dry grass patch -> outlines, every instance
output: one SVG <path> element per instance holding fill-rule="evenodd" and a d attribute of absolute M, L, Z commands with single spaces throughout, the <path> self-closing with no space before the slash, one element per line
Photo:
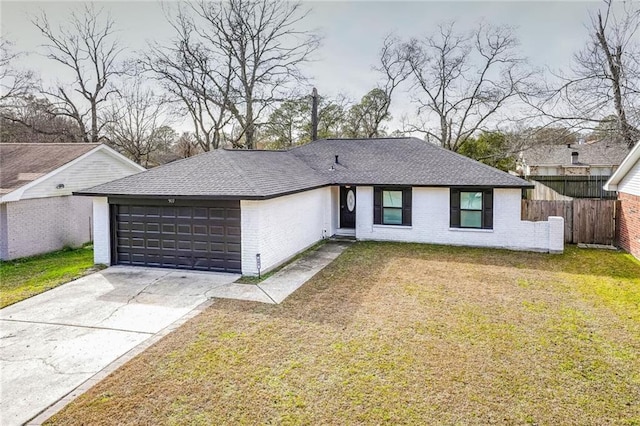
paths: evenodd
<path fill-rule="evenodd" d="M 403 244 L 357 243 L 280 306 L 222 300 L 110 376 L 49 421 L 53 424 L 382 424 L 640 424 L 640 264 L 625 254 L 571 249 L 559 256 L 491 250 Z"/>

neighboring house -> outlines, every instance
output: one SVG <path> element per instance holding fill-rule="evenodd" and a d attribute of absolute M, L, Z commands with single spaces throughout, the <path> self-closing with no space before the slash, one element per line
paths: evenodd
<path fill-rule="evenodd" d="M 350 235 L 359 240 L 382 240 L 490 247 L 555 252 L 563 251 L 563 218 L 550 218 L 548 222 L 521 222 L 521 190 L 531 186 L 528 182 L 460 155 L 415 138 L 320 140 L 285 151 L 217 150 L 172 163 L 132 176 L 84 190 L 80 194 L 94 197 L 94 250 L 96 263 L 167 267 L 234 272 L 252 275 L 272 269 L 322 239 L 335 235 Z"/>
<path fill-rule="evenodd" d="M 619 245 L 640 260 L 640 141 L 630 152 L 616 171 L 604 186 L 606 190 L 618 192 L 618 197 L 620 201 L 621 209 L 619 217 Z"/>
<path fill-rule="evenodd" d="M 84 143 L 10 143 L 0 145 L 0 259 L 5 260 L 40 254 L 70 246 L 77 246 L 91 240 L 92 202 L 84 197 L 71 196 L 72 191 L 100 184 L 146 170 L 105 145 Z"/>
<path fill-rule="evenodd" d="M 517 173 L 523 176 L 535 178 L 535 176 L 611 176 L 620 164 L 629 151 L 626 144 L 603 140 L 597 142 L 562 145 L 563 144 L 553 144 L 537 145 L 522 151 L 517 162 Z"/>

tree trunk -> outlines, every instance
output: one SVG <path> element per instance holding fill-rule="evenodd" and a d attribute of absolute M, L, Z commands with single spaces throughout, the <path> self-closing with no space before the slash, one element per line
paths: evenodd
<path fill-rule="evenodd" d="M 606 38 L 601 14 L 598 12 L 598 27 L 596 33 L 597 39 L 606 57 L 608 66 L 611 76 L 614 101 L 614 106 L 618 119 L 618 130 L 622 138 L 627 144 L 629 148 L 632 148 L 636 142 L 632 131 L 627 119 L 623 103 L 621 90 L 622 46 L 615 46 L 615 52 L 611 52 L 609 44 Z"/>

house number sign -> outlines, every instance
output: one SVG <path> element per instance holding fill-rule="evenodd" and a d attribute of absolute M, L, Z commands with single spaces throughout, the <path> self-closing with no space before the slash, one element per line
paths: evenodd
<path fill-rule="evenodd" d="M 348 211 L 350 212 L 354 211 L 355 205 L 355 196 L 353 191 L 351 190 L 349 190 L 346 198 Z"/>

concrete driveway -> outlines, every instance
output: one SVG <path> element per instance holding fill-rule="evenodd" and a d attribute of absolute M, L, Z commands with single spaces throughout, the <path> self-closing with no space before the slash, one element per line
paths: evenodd
<path fill-rule="evenodd" d="M 0 425 L 12 425 L 26 422 L 63 397 L 115 360 L 190 312 L 209 298 L 215 290 L 236 280 L 238 275 L 117 266 L 82 278 L 16 304 L 0 310 Z"/>

